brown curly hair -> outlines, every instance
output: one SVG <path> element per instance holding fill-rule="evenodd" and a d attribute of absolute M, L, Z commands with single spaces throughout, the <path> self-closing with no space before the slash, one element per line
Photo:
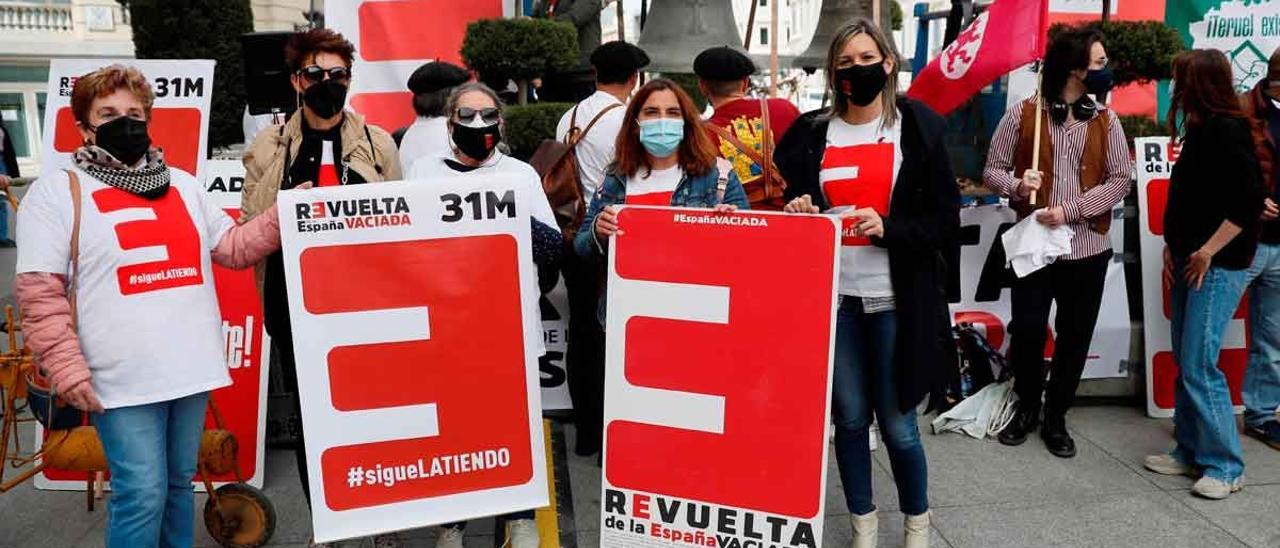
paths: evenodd
<path fill-rule="evenodd" d="M 290 37 L 285 46 L 285 57 L 291 71 L 296 72 L 303 68 L 303 63 L 316 54 L 321 52 L 330 53 L 341 57 L 348 68 L 352 66 L 355 50 L 354 45 L 338 33 L 330 29 L 322 28 L 317 28 L 304 32 L 300 32 Z"/>

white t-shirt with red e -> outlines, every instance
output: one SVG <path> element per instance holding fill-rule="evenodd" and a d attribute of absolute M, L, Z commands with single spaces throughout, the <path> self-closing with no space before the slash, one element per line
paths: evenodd
<path fill-rule="evenodd" d="M 670 206 L 673 194 L 684 176 L 684 172 L 678 164 L 666 169 L 639 173 L 626 181 L 626 188 L 625 205 Z"/>
<path fill-rule="evenodd" d="M 202 187 L 189 174 L 170 168 L 171 187 L 165 196 L 151 201 L 105 184 L 77 168 L 82 203 L 78 271 L 76 283 L 78 332 L 81 349 L 90 369 L 92 386 L 104 407 L 110 409 L 171 400 L 229 385 L 221 318 L 214 285 L 210 251 L 235 222 L 220 209 L 207 201 Z M 74 214 L 66 171 L 36 180 L 17 213 L 17 273 L 46 272 L 70 276 L 70 247 Z"/>
<path fill-rule="evenodd" d="M 887 217 L 893 188 L 902 162 L 900 124 L 883 128 L 880 119 L 864 124 L 854 125 L 834 117 L 830 122 L 819 177 L 819 181 L 831 212 L 872 207 L 883 217 Z M 860 297 L 875 298 L 893 297 L 887 249 L 872 245 L 869 238 L 856 236 L 854 232 L 855 219 L 847 218 L 842 225 L 841 271 L 839 289 L 840 294 Z"/>

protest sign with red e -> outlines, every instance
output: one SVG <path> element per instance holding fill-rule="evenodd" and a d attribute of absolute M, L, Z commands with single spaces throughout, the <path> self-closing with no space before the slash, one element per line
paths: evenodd
<path fill-rule="evenodd" d="M 67 59 L 52 61 L 45 126 L 54 130 L 45 133 L 42 176 L 70 166 L 70 154 L 83 143 L 70 108 L 71 89 L 77 77 L 116 62 L 136 67 L 150 80 L 156 97 L 149 129 L 154 143 L 165 151 L 166 162 L 203 180 L 212 200 L 234 217 L 238 216 L 243 169 L 239 161 L 205 161 L 205 154 L 213 77 L 213 62 L 198 60 L 104 60 Z M 239 448 L 237 456 L 241 477 L 251 485 L 262 487 L 265 448 L 266 390 L 269 343 L 263 329 L 261 307 L 251 270 L 234 271 L 214 265 L 214 279 L 222 315 L 228 366 L 234 384 L 211 393 L 224 421 L 224 427 L 235 435 Z M 84 474 L 47 469 L 35 479 L 37 488 L 84 490 Z M 213 478 L 215 482 L 236 481 L 234 474 Z M 160 215 L 160 210 L 153 209 L 152 215 Z M 37 431 L 37 441 L 44 433 Z"/>
<path fill-rule="evenodd" d="M 1169 417 L 1173 415 L 1178 368 L 1172 352 L 1170 289 L 1164 282 L 1162 273 L 1164 262 L 1164 218 L 1172 168 L 1177 159 L 1178 147 L 1167 137 L 1135 138 L 1137 187 L 1141 216 L 1140 225 L 1145 347 L 1146 359 L 1147 413 L 1153 417 Z M 1243 378 L 1248 359 L 1247 296 L 1242 301 L 1222 337 L 1222 346 L 1218 362 L 1219 368 L 1225 373 L 1233 402 L 1240 411 Z"/>
<path fill-rule="evenodd" d="M 618 213 L 622 235 L 612 239 L 609 261 L 606 363 L 605 440 L 601 546 L 637 547 L 670 545 L 816 547 L 822 539 L 839 250 L 838 229 L 833 217 L 756 213 L 718 214 L 703 210 L 627 206 Z"/>
<path fill-rule="evenodd" d="M 325 19 L 327 27 L 339 32 L 356 47 L 350 95 L 350 108 L 364 115 L 369 122 L 392 132 L 413 122 L 412 95 L 406 88 L 406 82 L 414 70 L 424 63 L 435 60 L 462 65 L 460 51 L 467 24 L 478 19 L 514 16 L 513 3 L 509 0 L 349 0 L 325 3 Z"/>
<path fill-rule="evenodd" d="M 324 542 L 536 508 L 548 503 L 538 378 L 539 325 L 528 204 L 538 188 L 509 176 L 493 175 L 477 185 L 475 181 L 429 180 L 284 191 L 279 197 L 285 270 L 297 357 L 301 409 L 306 438 L 315 540 Z"/>
<path fill-rule="evenodd" d="M 164 150 L 166 164 L 202 179 L 206 156 L 214 64 L 213 60 L 150 60 L 54 59 L 51 63 L 44 127 L 53 129 L 43 134 L 41 175 L 45 176 L 71 166 L 71 154 L 84 143 L 71 110 L 71 92 L 77 78 L 102 67 L 117 63 L 135 67 L 149 79 L 155 99 L 149 123 L 149 131 L 154 145 Z"/>

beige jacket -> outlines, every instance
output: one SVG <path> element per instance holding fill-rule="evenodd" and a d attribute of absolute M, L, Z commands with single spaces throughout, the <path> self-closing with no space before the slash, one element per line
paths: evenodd
<path fill-rule="evenodd" d="M 302 115 L 295 113 L 284 125 L 268 127 L 256 136 L 243 157 L 245 169 L 241 208 L 243 223 L 271 207 L 276 201 L 276 196 L 285 174 L 285 147 L 289 149 L 288 157 L 296 159 L 302 140 Z M 403 179 L 398 150 L 391 136 L 380 127 L 365 124 L 363 116 L 347 110 L 341 131 L 342 155 L 348 165 L 368 182 L 396 181 Z M 255 271 L 258 287 L 261 293 L 266 261 L 256 265 Z"/>

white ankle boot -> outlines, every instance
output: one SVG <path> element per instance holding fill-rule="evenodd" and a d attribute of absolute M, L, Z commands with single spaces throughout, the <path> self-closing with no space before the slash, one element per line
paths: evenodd
<path fill-rule="evenodd" d="M 874 510 L 869 513 L 864 515 L 850 515 L 853 533 L 852 548 L 876 548 L 878 536 L 878 518 L 877 511 Z"/>
<path fill-rule="evenodd" d="M 906 515 L 904 521 L 905 543 L 905 548 L 928 548 L 930 536 L 930 515 L 927 510 L 925 513 L 916 516 Z"/>

